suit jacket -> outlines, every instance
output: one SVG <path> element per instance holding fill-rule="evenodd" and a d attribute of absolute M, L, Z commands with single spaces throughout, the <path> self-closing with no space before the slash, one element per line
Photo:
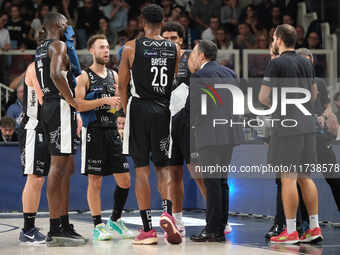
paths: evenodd
<path fill-rule="evenodd" d="M 230 84 L 238 86 L 238 82 L 236 74 L 231 69 L 219 64 L 215 61 L 210 61 L 203 68 L 192 74 L 190 85 L 190 109 L 191 138 L 194 138 L 194 144 L 197 150 L 198 150 L 207 146 L 234 144 L 234 145 L 243 143 L 244 137 L 242 125 L 234 125 L 230 128 L 229 121 L 240 122 L 240 116 L 234 115 L 233 112 L 233 100 L 231 92 L 226 89 L 216 89 L 216 95 L 214 92 L 210 93 L 215 96 L 216 105 L 211 97 L 207 95 L 207 115 L 201 115 L 201 102 L 202 88 L 212 91 L 214 87 L 214 84 Z M 213 127 L 213 119 L 224 119 L 228 121 L 228 125 L 217 125 Z"/>

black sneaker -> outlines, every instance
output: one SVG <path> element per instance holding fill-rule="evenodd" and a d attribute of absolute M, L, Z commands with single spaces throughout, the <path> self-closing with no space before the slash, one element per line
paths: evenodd
<path fill-rule="evenodd" d="M 283 230 L 284 229 L 283 226 L 277 225 L 279 224 L 274 224 L 266 234 L 265 233 L 265 238 L 269 240 L 270 238 L 274 236 L 278 236 Z"/>
<path fill-rule="evenodd" d="M 77 239 L 81 239 L 85 241 L 86 242 L 89 240 L 85 238 L 75 231 L 74 226 L 73 224 L 69 224 L 68 226 L 62 228 L 62 231 L 67 233 L 69 235 Z"/>
<path fill-rule="evenodd" d="M 54 233 L 49 232 L 46 239 L 47 246 L 52 247 L 71 247 L 83 245 L 86 243 L 83 239 L 80 239 L 76 238 L 68 233 L 69 232 L 61 231 L 60 229 L 56 232 L 52 232 Z"/>
<path fill-rule="evenodd" d="M 26 232 L 22 229 L 19 236 L 19 240 L 22 244 L 33 245 L 41 245 L 46 243 L 46 236 L 41 233 L 37 228 L 33 228 Z"/>

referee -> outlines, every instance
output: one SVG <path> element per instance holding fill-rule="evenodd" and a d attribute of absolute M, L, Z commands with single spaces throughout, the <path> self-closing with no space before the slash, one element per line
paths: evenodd
<path fill-rule="evenodd" d="M 316 85 L 314 83 L 314 73 L 312 65 L 309 61 L 295 52 L 296 34 L 295 28 L 287 24 L 284 24 L 277 27 L 273 36 L 273 48 L 279 52 L 280 56 L 270 62 L 266 68 L 264 77 L 259 96 L 259 101 L 265 105 L 272 107 L 271 94 L 274 88 L 278 89 L 278 106 L 273 114 L 273 119 L 277 119 L 281 120 L 286 119 L 294 120 L 297 125 L 289 125 L 295 127 L 288 127 L 284 126 L 278 121 L 273 124 L 272 134 L 269 146 L 270 156 L 270 164 L 278 166 L 284 166 L 288 168 L 292 166 L 298 169 L 305 164 L 311 164 L 316 162 L 316 145 L 315 128 L 316 130 L 315 120 L 311 114 L 313 111 L 313 100 L 315 100 L 317 95 Z M 307 239 L 304 241 L 321 241 L 323 238 L 318 222 L 318 192 L 315 184 L 308 174 L 303 175 L 296 172 L 292 173 L 281 173 L 282 193 L 283 206 L 286 218 L 286 228 L 281 234 L 270 239 L 272 243 L 281 243 L 294 244 L 300 241 L 298 233 L 296 230 L 296 217 L 298 206 L 298 200 L 297 182 L 301 189 L 304 202 L 307 208 L 310 223 L 310 227 L 306 232 Z M 291 88 L 307 89 L 311 94 L 311 99 L 302 105 L 310 114 L 304 113 L 293 104 L 288 104 L 286 108 L 286 114 L 281 114 L 281 90 Z M 289 98 L 293 98 L 297 100 L 301 99 L 301 94 L 297 93 L 289 93 Z"/>

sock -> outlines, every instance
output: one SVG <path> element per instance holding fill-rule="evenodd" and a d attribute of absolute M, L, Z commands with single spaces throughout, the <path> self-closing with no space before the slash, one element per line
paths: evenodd
<path fill-rule="evenodd" d="M 318 214 L 313 215 L 309 216 L 309 220 L 310 228 L 311 230 L 315 228 L 319 227 L 319 225 Z"/>
<path fill-rule="evenodd" d="M 178 221 L 182 221 L 182 212 L 178 212 L 180 213 L 173 213 L 173 215 L 177 222 Z"/>
<path fill-rule="evenodd" d="M 169 200 L 163 200 L 162 202 L 162 206 L 163 212 L 166 212 L 170 214 L 171 216 L 172 214 L 172 202 Z"/>
<path fill-rule="evenodd" d="M 97 225 L 102 223 L 101 215 L 95 215 L 97 216 L 92 216 L 93 221 L 95 228 L 96 226 Z"/>
<path fill-rule="evenodd" d="M 61 225 L 63 228 L 68 226 L 69 224 L 69 218 L 68 214 L 66 215 L 61 216 L 60 221 L 61 221 Z"/>
<path fill-rule="evenodd" d="M 50 233 L 55 233 L 60 231 L 60 218 L 56 218 L 58 219 L 50 219 Z"/>
<path fill-rule="evenodd" d="M 287 231 L 288 234 L 290 234 L 296 231 L 296 218 L 294 219 L 286 219 Z"/>
<path fill-rule="evenodd" d="M 151 213 L 151 209 L 147 209 L 145 210 L 141 210 L 140 213 L 143 223 L 143 227 L 145 232 L 147 232 L 151 230 L 152 228 L 152 222 Z"/>
<path fill-rule="evenodd" d="M 123 210 L 127 200 L 129 189 L 130 188 L 125 189 L 120 187 L 117 185 L 115 190 L 113 198 L 114 200 L 114 208 L 112 212 L 111 220 L 114 221 L 116 221 L 121 218 L 122 213 L 122 209 Z"/>
<path fill-rule="evenodd" d="M 24 216 L 24 232 L 26 232 L 35 227 L 35 223 L 36 213 L 25 213 L 23 214 Z"/>

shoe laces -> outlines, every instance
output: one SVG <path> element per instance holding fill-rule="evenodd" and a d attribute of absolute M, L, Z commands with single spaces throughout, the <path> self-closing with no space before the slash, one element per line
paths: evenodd
<path fill-rule="evenodd" d="M 125 226 L 125 222 L 121 219 L 120 218 L 117 222 L 118 225 L 122 228 L 124 232 L 128 232 L 129 231 L 127 227 Z"/>

